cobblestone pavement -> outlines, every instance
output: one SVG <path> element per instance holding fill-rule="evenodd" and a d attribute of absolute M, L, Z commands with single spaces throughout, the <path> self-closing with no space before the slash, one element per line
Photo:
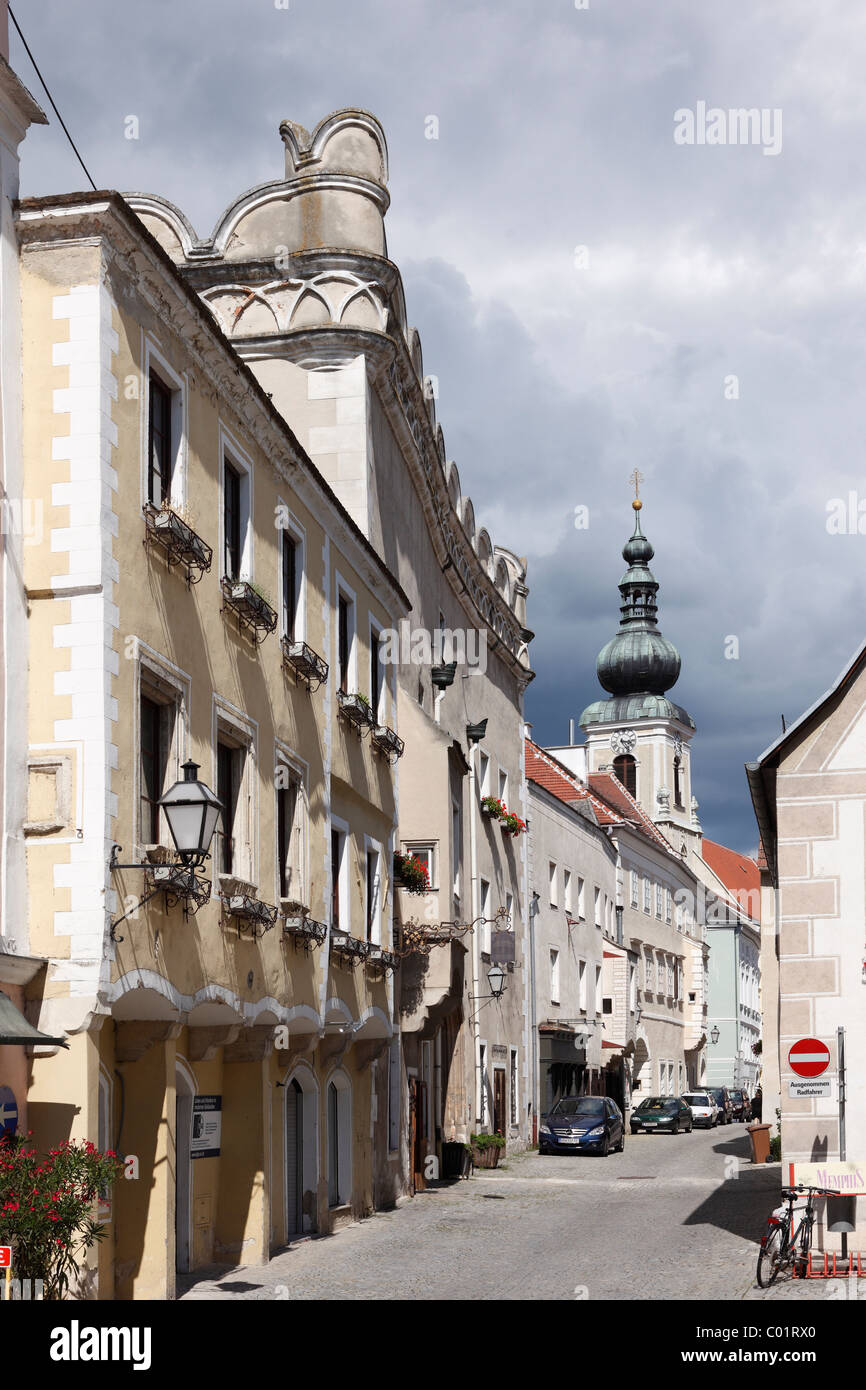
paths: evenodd
<path fill-rule="evenodd" d="M 627 1137 L 625 1152 L 608 1157 L 524 1154 L 508 1158 L 500 1169 L 475 1173 L 471 1180 L 432 1187 L 393 1211 L 380 1213 L 329 1238 L 302 1240 L 275 1256 L 267 1266 L 211 1267 L 182 1278 L 182 1299 L 319 1300 L 466 1299 L 470 1300 L 753 1299 L 823 1299 L 845 1297 L 844 1285 L 822 1281 L 787 1281 L 765 1292 L 754 1287 L 757 1244 L 767 1216 L 778 1200 L 780 1165 L 755 1168 L 748 1162 L 749 1142 L 741 1125 L 690 1134 Z"/>

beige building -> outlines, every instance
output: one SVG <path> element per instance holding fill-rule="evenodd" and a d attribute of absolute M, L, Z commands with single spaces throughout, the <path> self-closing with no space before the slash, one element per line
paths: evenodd
<path fill-rule="evenodd" d="M 410 1163 L 404 1175 L 406 1188 L 417 1187 L 442 1158 L 442 1142 L 465 1141 L 473 1130 L 497 1129 L 519 1147 L 528 1136 L 526 959 L 528 919 L 525 843 L 480 813 L 482 799 L 493 794 L 525 821 L 522 733 L 523 692 L 532 677 L 527 651 L 525 563 L 479 527 L 436 418 L 437 379 L 425 376 L 419 335 L 408 321 L 399 270 L 387 257 L 388 153 L 381 124 L 365 110 L 345 109 L 325 117 L 311 132 L 288 120 L 280 126 L 285 158 L 284 176 L 246 192 L 227 207 L 209 238 L 199 238 L 180 211 L 159 197 L 132 194 L 129 201 L 178 266 L 286 419 L 357 525 L 408 595 L 412 618 L 397 632 L 378 633 L 382 662 L 395 682 L 398 724 L 405 746 L 399 777 L 399 847 L 427 866 L 431 891 L 416 898 L 402 891 L 396 908 L 408 948 L 402 975 L 402 1060 L 411 1101 Z M 508 977 L 500 999 L 489 998 L 494 937 Z M 509 922 L 510 943 L 499 931 Z"/>
<path fill-rule="evenodd" d="M 834 1164 L 841 1158 L 837 1031 L 844 1028 L 846 1061 L 845 1159 L 861 1166 L 866 1144 L 866 1084 L 861 1063 L 866 1049 L 863 998 L 866 976 L 864 885 L 866 881 L 866 647 L 861 646 L 831 688 L 755 761 L 746 767 L 760 833 L 762 853 L 763 1118 L 772 1122 L 781 1110 L 782 1180 L 789 1181 L 789 1164 Z M 791 1047 L 801 1039 L 815 1039 L 829 1050 L 830 1095 L 811 1098 L 790 1094 L 797 1079 L 788 1059 Z M 852 1247 L 857 1250 L 864 1203 L 862 1195 L 853 1200 L 851 1211 L 830 1213 L 832 1224 L 840 1217 L 853 1225 Z M 822 1211 L 817 1245 L 823 1249 L 839 1249 L 841 1233 L 827 1231 L 828 1218 Z M 810 1179 L 823 1187 L 816 1170 Z"/>
<path fill-rule="evenodd" d="M 109 1211 L 92 1287 L 99 1297 L 173 1297 L 176 1273 L 213 1261 L 257 1263 L 296 1233 L 327 1230 L 395 1200 L 400 1191 L 401 1088 L 389 1048 L 397 1032 L 392 925 L 397 814 L 397 693 L 392 676 L 381 679 L 374 718 L 356 697 L 380 672 L 370 634 L 398 623 L 409 610 L 404 591 L 171 262 L 118 194 L 25 200 L 18 213 L 22 266 L 25 490 L 44 508 L 44 533 L 25 553 L 29 665 L 28 806 L 24 825 L 29 891 L 28 934 L 20 949 L 51 958 L 39 1020 L 44 1032 L 66 1034 L 70 1051 L 34 1058 L 29 1121 L 40 1145 L 77 1135 L 117 1149 L 128 1165 Z M 202 874 L 178 873 L 160 799 L 190 758 L 223 804 L 222 821 Z"/>

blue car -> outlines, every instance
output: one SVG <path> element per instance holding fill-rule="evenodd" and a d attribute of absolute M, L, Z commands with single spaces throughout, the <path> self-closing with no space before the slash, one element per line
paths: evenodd
<path fill-rule="evenodd" d="M 612 1150 L 621 1152 L 624 1148 L 625 1129 L 622 1112 L 610 1097 L 588 1096 L 562 1097 L 547 1115 L 543 1116 L 539 1131 L 539 1154 L 590 1151 L 606 1156 Z"/>

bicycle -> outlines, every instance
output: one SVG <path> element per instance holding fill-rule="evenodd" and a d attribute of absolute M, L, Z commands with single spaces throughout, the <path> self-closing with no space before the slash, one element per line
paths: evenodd
<path fill-rule="evenodd" d="M 758 1286 L 764 1288 L 771 1286 L 784 1269 L 792 1276 L 796 1259 L 807 1265 L 812 1237 L 812 1229 L 816 1217 L 814 1197 L 832 1195 L 823 1189 L 800 1185 L 782 1189 L 782 1204 L 787 1203 L 787 1211 L 783 1204 L 768 1217 L 767 1230 L 761 1238 L 756 1277 Z M 794 1229 L 794 1204 L 803 1192 L 808 1196 L 798 1225 Z"/>

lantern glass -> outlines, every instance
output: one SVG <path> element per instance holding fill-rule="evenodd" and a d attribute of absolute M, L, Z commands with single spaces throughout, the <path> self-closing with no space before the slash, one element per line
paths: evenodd
<path fill-rule="evenodd" d="M 222 808 L 221 803 L 212 791 L 197 778 L 198 765 L 191 761 L 184 763 L 184 779 L 174 784 L 160 800 L 180 859 L 188 867 L 199 867 L 207 857 Z"/>
<path fill-rule="evenodd" d="M 504 989 L 505 973 L 499 965 L 494 965 L 488 973 L 488 982 L 491 992 L 494 997 L 500 997 Z"/>

